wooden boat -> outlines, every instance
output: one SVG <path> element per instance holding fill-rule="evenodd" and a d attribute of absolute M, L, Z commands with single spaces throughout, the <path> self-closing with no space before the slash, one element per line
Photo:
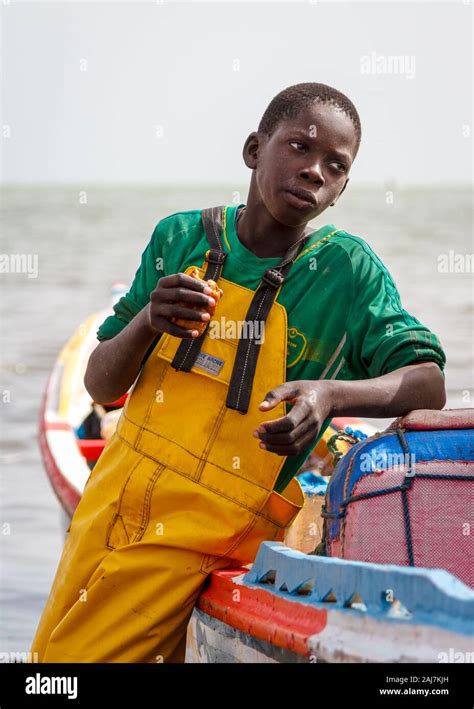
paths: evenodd
<path fill-rule="evenodd" d="M 188 630 L 186 662 L 193 663 L 275 663 L 367 662 L 378 663 L 435 663 L 474 662 L 474 592 L 447 571 L 358 562 L 304 554 L 281 543 L 263 542 L 253 566 L 214 572 L 194 611 Z"/>
<path fill-rule="evenodd" d="M 356 437 L 371 436 L 376 431 L 369 423 L 353 418 L 334 419 L 315 449 L 311 459 L 317 470 L 299 475 L 305 495 L 305 506 L 287 533 L 284 543 L 264 542 L 254 563 L 240 568 L 214 572 L 195 609 L 188 630 L 186 662 L 436 662 L 473 661 L 474 591 L 445 570 L 413 568 L 325 557 L 314 553 L 322 534 L 321 508 L 324 500 L 324 482 L 332 469 L 334 448 L 331 439 L 339 434 L 339 456 L 351 448 L 351 435 L 356 429 Z M 124 291 L 124 284 L 116 284 L 109 308 L 92 315 L 79 326 L 60 352 L 48 381 L 42 403 L 39 426 L 39 440 L 46 472 L 63 511 L 65 530 L 79 501 L 85 484 L 107 441 L 101 438 L 80 438 L 77 432 L 94 405 L 83 384 L 88 358 L 97 344 L 96 331 L 111 310 L 113 303 Z"/>

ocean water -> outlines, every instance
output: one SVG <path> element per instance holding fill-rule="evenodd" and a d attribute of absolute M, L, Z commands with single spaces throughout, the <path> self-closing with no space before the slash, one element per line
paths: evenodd
<path fill-rule="evenodd" d="M 49 185 L 5 187 L 2 193 L 2 254 L 27 254 L 37 256 L 38 276 L 29 278 L 26 273 L 2 273 L 0 298 L 2 423 L 1 427 L 0 528 L 0 652 L 19 652 L 28 650 L 51 585 L 62 548 L 62 512 L 42 466 L 37 437 L 39 409 L 47 378 L 60 349 L 80 322 L 109 303 L 110 286 L 114 280 L 131 281 L 158 220 L 174 212 L 223 204 L 246 201 L 246 190 L 237 191 L 232 187 L 198 187 Z M 447 407 L 471 407 L 473 392 L 473 283 L 468 254 L 472 253 L 471 192 L 467 189 L 405 189 L 389 187 L 348 189 L 339 202 L 314 223 L 315 228 L 329 222 L 367 240 L 392 273 L 405 307 L 439 336 L 447 355 L 446 380 L 448 395 Z M 34 257 L 29 271 L 35 274 Z"/>

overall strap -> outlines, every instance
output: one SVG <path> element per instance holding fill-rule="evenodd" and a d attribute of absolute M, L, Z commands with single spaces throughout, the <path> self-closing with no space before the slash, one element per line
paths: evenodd
<path fill-rule="evenodd" d="M 224 206 L 202 209 L 202 222 L 210 247 L 204 256 L 207 263 L 206 271 L 203 279 L 207 280 L 211 279 L 217 281 L 221 274 L 222 270 L 227 254 L 224 250 L 221 243 L 221 236 Z M 202 334 L 198 337 L 191 340 L 182 340 L 174 356 L 171 366 L 178 371 L 190 371 L 198 356 L 209 325 L 209 320 Z"/>
<path fill-rule="evenodd" d="M 256 367 L 261 344 L 254 337 L 255 327 L 247 327 L 247 333 L 251 335 L 246 339 L 240 338 L 232 372 L 226 403 L 227 407 L 245 414 L 248 410 Z M 259 286 L 255 292 L 247 313 L 245 323 L 260 323 L 258 332 L 262 332 L 268 315 L 279 289 L 283 284 L 288 273 L 294 261 L 308 240 L 313 230 L 309 230 L 296 242 L 289 248 L 278 266 L 267 270 Z"/>

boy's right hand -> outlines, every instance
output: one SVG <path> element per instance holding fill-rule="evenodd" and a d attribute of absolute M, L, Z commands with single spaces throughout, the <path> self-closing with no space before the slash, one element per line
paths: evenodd
<path fill-rule="evenodd" d="M 215 299 L 208 296 L 212 292 L 206 282 L 183 273 L 172 274 L 159 279 L 156 289 L 150 294 L 150 302 L 148 306 L 148 315 L 150 327 L 156 332 L 165 332 L 177 337 L 192 339 L 198 336 L 200 331 L 193 329 L 187 329 L 173 323 L 170 318 L 179 318 L 192 321 L 201 320 L 206 323 L 212 316 L 205 310 L 211 305 L 215 305 Z M 198 307 L 198 310 L 184 307 L 183 303 Z"/>

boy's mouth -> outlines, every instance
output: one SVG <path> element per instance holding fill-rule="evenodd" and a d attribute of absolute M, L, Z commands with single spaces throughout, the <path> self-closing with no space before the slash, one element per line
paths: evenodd
<path fill-rule="evenodd" d="M 285 190 L 286 197 L 288 202 L 293 206 L 298 208 L 313 209 L 317 206 L 317 201 L 315 197 L 311 192 L 307 192 L 306 190 L 295 189 L 293 190 Z"/>

